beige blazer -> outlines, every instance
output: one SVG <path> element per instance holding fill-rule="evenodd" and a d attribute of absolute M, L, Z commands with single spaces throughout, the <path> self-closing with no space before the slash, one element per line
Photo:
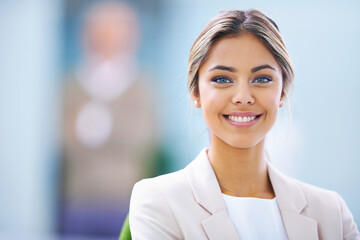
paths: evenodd
<path fill-rule="evenodd" d="M 146 179 L 139 182 L 134 186 L 131 198 L 129 219 L 131 232 L 133 239 L 149 239 L 153 240 L 172 239 L 179 239 L 200 240 L 204 239 L 219 240 L 226 240 L 239 239 L 236 229 L 230 219 L 214 172 L 204 149 L 193 162 L 188 165 L 185 169 L 169 174 L 150 179 Z M 322 239 L 326 240 L 353 239 L 360 239 L 357 227 L 349 210 L 342 198 L 336 193 L 309 185 L 283 175 L 270 164 L 268 164 L 269 176 L 275 192 L 277 201 L 289 240 L 309 240 Z"/>

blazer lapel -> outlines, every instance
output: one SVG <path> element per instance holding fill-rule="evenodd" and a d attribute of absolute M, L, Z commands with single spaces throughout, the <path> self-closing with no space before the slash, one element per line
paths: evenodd
<path fill-rule="evenodd" d="M 226 209 L 224 209 L 213 214 L 208 218 L 203 221 L 202 220 L 202 225 L 209 239 L 214 240 L 235 239 L 233 240 L 239 239 L 238 235 L 229 217 Z"/>
<path fill-rule="evenodd" d="M 233 240 L 239 239 L 238 235 L 235 228 L 228 215 L 224 200 L 214 172 L 206 154 L 206 149 L 203 149 L 195 160 L 185 168 L 185 174 L 194 194 L 194 196 L 197 202 L 203 209 L 209 213 L 209 217 L 202 221 L 202 225 L 207 235 L 210 240 L 221 240 L 226 239 Z"/>
<path fill-rule="evenodd" d="M 188 181 L 192 189 L 195 198 L 197 202 L 203 209 L 209 213 L 209 217 L 205 219 L 201 223 L 207 235 L 210 240 L 231 239 L 239 239 L 237 232 L 229 217 L 223 197 L 214 172 L 206 153 L 206 149 L 203 149 L 195 160 L 188 165 L 185 169 L 185 173 Z M 315 220 L 300 214 L 308 204 L 304 194 L 294 180 L 284 175 L 268 162 L 268 170 L 270 179 L 275 192 L 277 201 L 282 217 L 283 221 L 289 240 L 318 240 L 317 223 Z"/>
<path fill-rule="evenodd" d="M 268 170 L 270 179 L 275 192 L 277 201 L 282 217 L 283 221 L 289 240 L 301 240 L 305 239 L 310 240 L 318 240 L 317 222 L 313 219 L 300 214 L 306 206 L 307 202 L 303 192 L 299 187 L 294 180 L 284 175 L 277 170 L 268 162 Z"/>

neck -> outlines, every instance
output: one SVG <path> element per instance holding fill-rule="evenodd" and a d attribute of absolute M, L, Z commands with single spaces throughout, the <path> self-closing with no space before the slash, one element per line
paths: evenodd
<path fill-rule="evenodd" d="M 250 197 L 273 198 L 274 194 L 268 175 L 266 162 L 264 140 L 260 142 L 256 145 L 250 148 L 236 148 L 229 145 L 216 137 L 213 137 L 208 152 L 209 159 L 216 175 L 222 191 L 223 193 L 234 196 Z"/>

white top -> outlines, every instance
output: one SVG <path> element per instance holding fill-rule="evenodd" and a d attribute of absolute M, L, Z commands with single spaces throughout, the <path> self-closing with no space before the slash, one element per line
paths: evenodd
<path fill-rule="evenodd" d="M 222 194 L 226 204 L 229 216 L 237 231 L 240 239 L 245 240 L 269 239 L 270 240 L 288 240 L 287 235 L 277 203 L 276 198 L 270 199 L 265 199 L 245 197 L 235 197 L 223 194 Z"/>

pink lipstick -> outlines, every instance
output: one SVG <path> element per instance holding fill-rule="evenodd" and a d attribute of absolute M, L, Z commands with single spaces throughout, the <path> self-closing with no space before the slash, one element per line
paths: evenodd
<path fill-rule="evenodd" d="M 228 115 L 223 115 L 226 120 L 232 125 L 238 127 L 250 127 L 257 123 L 261 117 L 263 115 L 251 112 L 235 112 Z"/>

